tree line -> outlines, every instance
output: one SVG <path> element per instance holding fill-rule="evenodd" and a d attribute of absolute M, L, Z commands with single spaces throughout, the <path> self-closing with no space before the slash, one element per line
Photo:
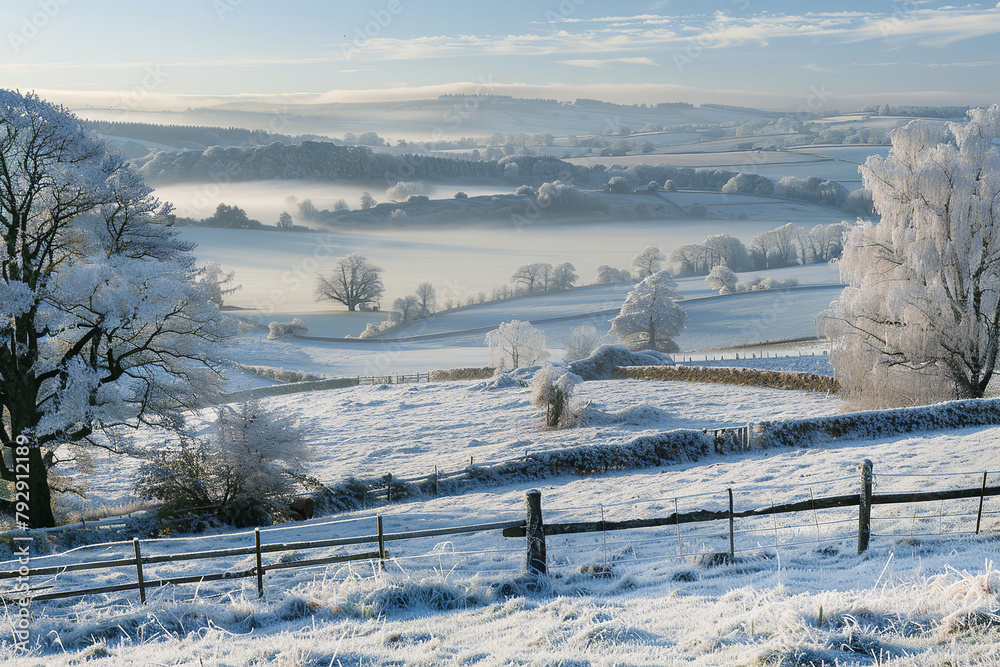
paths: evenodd
<path fill-rule="evenodd" d="M 701 244 L 688 244 L 680 246 L 671 253 L 670 259 L 678 276 L 708 275 L 715 266 L 724 265 L 735 271 L 762 270 L 789 266 L 828 262 L 839 258 L 843 252 L 845 236 L 853 223 L 841 222 L 827 225 L 818 224 L 809 230 L 791 223 L 760 233 L 753 238 L 748 246 L 735 237 L 725 234 L 710 235 Z"/>

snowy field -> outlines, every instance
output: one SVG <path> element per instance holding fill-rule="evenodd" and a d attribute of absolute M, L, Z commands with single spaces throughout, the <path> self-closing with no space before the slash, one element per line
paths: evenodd
<path fill-rule="evenodd" d="M 265 577 L 265 599 L 257 600 L 253 579 L 150 590 L 149 603 L 140 606 L 133 591 L 34 605 L 33 629 L 40 647 L 27 658 L 0 647 L 5 664 L 212 665 L 426 665 L 430 664 L 643 665 L 855 664 L 862 665 L 993 665 L 999 658 L 995 617 L 1000 576 L 991 566 L 999 524 L 997 507 L 988 505 L 981 538 L 972 536 L 975 501 L 876 507 L 871 550 L 855 556 L 856 514 L 849 509 L 736 521 L 737 563 L 712 567 L 706 554 L 728 549 L 725 522 L 559 537 L 547 538 L 550 578 L 538 593 L 519 588 L 515 582 L 523 567 L 525 541 L 490 532 L 391 543 L 385 572 L 364 564 L 272 571 Z M 976 487 L 984 470 L 995 470 L 994 445 L 1000 428 L 980 428 L 711 458 L 697 463 L 584 477 L 570 476 L 427 499 L 262 530 L 262 543 L 374 534 L 375 511 L 383 515 L 386 533 L 522 519 L 525 490 L 540 488 L 546 523 L 644 518 L 700 509 L 723 510 L 732 487 L 737 509 L 856 492 L 860 460 L 875 461 L 876 493 Z M 663 383 L 599 382 L 583 386 L 593 412 L 641 415 L 637 423 L 547 431 L 520 387 L 479 391 L 474 383 L 364 388 L 273 400 L 284 409 L 305 411 L 332 433 L 346 423 L 354 433 L 338 442 L 325 467 L 352 466 L 350 438 L 372 437 L 367 449 L 402 439 L 407 445 L 386 448 L 380 459 L 415 471 L 447 457 L 425 443 L 455 440 L 458 460 L 510 441 L 511 448 L 559 446 L 601 438 L 601 428 L 627 434 L 666 427 L 674 412 L 710 421 L 836 412 L 837 400 L 813 394 Z M 253 535 L 245 533 L 142 543 L 148 555 L 247 546 Z M 252 557 L 148 566 L 147 578 L 252 567 Z M 34 565 L 129 556 L 131 543 L 80 548 L 65 556 L 32 559 Z M 127 583 L 134 574 L 127 569 L 58 576 L 59 587 Z M 371 550 L 361 546 L 311 551 L 307 557 Z M 608 577 L 581 574 L 581 567 L 610 563 Z M 635 410 L 636 383 L 648 407 Z"/>
<path fill-rule="evenodd" d="M 627 268 L 634 256 L 645 247 L 656 246 L 668 255 L 679 245 L 702 242 L 709 234 L 727 233 L 749 243 L 753 236 L 792 221 L 809 226 L 839 222 L 842 217 L 828 210 L 819 218 L 815 208 L 790 204 L 777 218 L 773 209 L 763 211 L 760 219 L 696 221 L 582 222 L 520 228 L 489 226 L 347 230 L 308 233 L 198 228 L 180 228 L 182 238 L 197 243 L 195 253 L 199 262 L 216 261 L 226 270 L 235 272 L 234 281 L 244 287 L 227 298 L 226 304 L 244 309 L 264 324 L 285 316 L 344 312 L 339 304 L 315 301 L 316 274 L 330 272 L 338 258 L 355 251 L 384 269 L 382 278 L 386 288 L 381 304 L 388 310 L 395 299 L 413 293 L 418 283 L 429 282 L 435 286 L 439 308 L 450 302 L 458 304 L 507 284 L 518 266 L 530 262 L 573 263 L 582 285 L 594 281 L 599 265 Z M 718 206 L 727 215 L 755 207 L 770 208 L 761 198 L 720 198 Z M 800 284 L 809 283 L 814 267 L 799 268 L 806 273 Z M 360 334 L 369 319 L 352 330 L 335 335 Z M 810 208 L 813 217 L 804 211 L 797 218 L 797 208 Z M 686 198 L 700 199 L 695 195 L 683 193 Z"/>

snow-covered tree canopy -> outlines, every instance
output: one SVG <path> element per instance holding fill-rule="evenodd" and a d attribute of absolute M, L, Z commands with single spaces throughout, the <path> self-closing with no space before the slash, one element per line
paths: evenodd
<path fill-rule="evenodd" d="M 644 249 L 634 257 L 631 262 L 631 266 L 637 278 L 642 279 L 660 270 L 662 263 L 667 259 L 659 247 L 651 246 Z"/>
<path fill-rule="evenodd" d="M 500 324 L 498 328 L 486 334 L 485 342 L 489 348 L 489 365 L 498 370 L 513 369 L 535 365 L 549 356 L 546 346 L 546 338 L 544 332 L 523 321 L 513 320 L 509 322 Z"/>
<path fill-rule="evenodd" d="M 231 331 L 210 302 L 204 285 L 197 282 L 191 244 L 180 241 L 166 219 L 171 208 L 152 197 L 152 191 L 120 154 L 109 152 L 102 141 L 84 131 L 74 115 L 33 95 L 0 90 L 0 343 L 0 444 L 17 452 L 17 437 L 27 438 L 29 512 L 26 522 L 34 526 L 53 525 L 47 470 L 59 462 L 54 451 L 60 444 L 86 441 L 100 429 L 144 423 L 159 426 L 175 425 L 178 410 L 199 402 L 198 392 L 218 386 L 213 347 Z M 0 461 L 0 478 L 16 480 L 9 458 Z M 0 501 L 0 510 L 13 513 L 10 501 Z"/>
<path fill-rule="evenodd" d="M 862 168 L 864 186 L 871 191 L 881 223 L 862 222 L 848 233 L 840 269 L 849 285 L 834 308 L 824 316 L 825 331 L 834 341 L 832 359 L 841 385 L 856 400 L 867 405 L 903 405 L 983 395 L 994 373 L 1000 341 L 1000 141 L 1000 107 L 971 110 L 965 124 L 915 120 L 892 134 L 892 149 L 886 158 L 871 156 Z"/>
<path fill-rule="evenodd" d="M 676 284 L 668 272 L 660 271 L 644 278 L 627 296 L 618 316 L 611 320 L 612 325 L 611 332 L 618 336 L 619 340 L 633 350 L 647 349 L 670 353 L 678 351 L 680 347 L 671 339 L 683 329 L 688 318 L 685 311 L 675 303 L 680 298 L 676 290 Z"/>

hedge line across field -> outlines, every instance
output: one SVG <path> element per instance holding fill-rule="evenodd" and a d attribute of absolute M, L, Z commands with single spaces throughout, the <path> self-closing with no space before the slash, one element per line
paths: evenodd
<path fill-rule="evenodd" d="M 812 374 L 734 367 L 660 366 L 639 366 L 637 367 L 619 367 L 615 369 L 614 378 L 619 379 L 701 382 L 793 390 L 803 390 L 827 393 L 837 393 L 838 387 L 833 377 Z"/>
<path fill-rule="evenodd" d="M 429 377 L 431 382 L 461 381 L 482 380 L 492 378 L 495 373 L 495 369 L 486 367 L 481 368 L 462 368 L 446 370 L 435 370 L 429 372 Z"/>
<path fill-rule="evenodd" d="M 977 426 L 1000 425 L 1000 399 L 972 399 L 943 403 L 935 405 L 851 413 L 828 417 L 786 420 L 781 422 L 762 422 L 754 425 L 750 440 L 764 447 L 796 446 L 803 447 L 843 439 L 878 439 L 905 433 Z"/>

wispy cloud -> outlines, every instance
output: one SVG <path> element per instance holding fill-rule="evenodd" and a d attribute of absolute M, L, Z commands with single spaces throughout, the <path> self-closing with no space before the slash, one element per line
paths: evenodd
<path fill-rule="evenodd" d="M 822 67 L 815 63 L 808 63 L 810 64 L 803 65 L 802 68 L 811 71 L 819 73 L 825 73 L 836 74 L 840 71 Z"/>
<path fill-rule="evenodd" d="M 748 16 L 737 16 L 721 11 L 709 16 L 643 14 L 632 16 L 609 16 L 585 19 L 570 16 L 553 23 L 559 28 L 547 33 L 497 35 L 441 35 L 404 39 L 374 38 L 359 46 L 367 57 L 381 59 L 427 58 L 474 54 L 526 55 L 530 56 L 577 53 L 610 54 L 695 44 L 704 49 L 717 49 L 748 44 L 765 46 L 778 39 L 806 38 L 847 43 L 876 40 L 912 40 L 924 46 L 947 46 L 959 41 L 1000 33 L 1000 11 L 990 8 L 919 8 L 919 3 L 910 3 L 906 12 L 825 12 L 796 15 L 762 13 Z M 571 59 L 592 67 L 599 58 Z"/>
<path fill-rule="evenodd" d="M 557 61 L 561 63 L 579 67 L 599 69 L 607 69 L 619 64 L 634 65 L 659 66 L 656 62 L 650 58 L 646 57 L 625 57 L 621 58 L 595 59 L 572 59 Z"/>

